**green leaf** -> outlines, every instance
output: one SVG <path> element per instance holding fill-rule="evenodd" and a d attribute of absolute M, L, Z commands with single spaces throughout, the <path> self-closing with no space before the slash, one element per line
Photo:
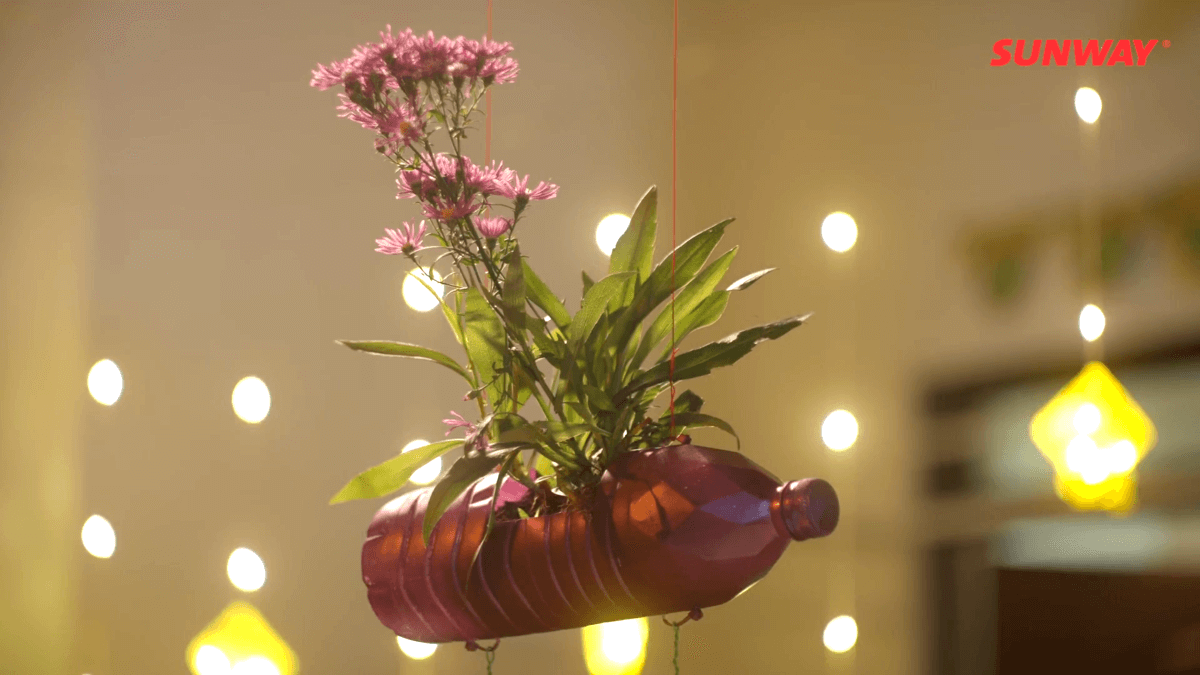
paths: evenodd
<path fill-rule="evenodd" d="M 460 322 L 460 316 L 459 312 L 451 308 L 445 300 L 441 299 L 439 304 L 443 314 L 451 328 L 459 344 L 463 345 L 465 344 L 462 326 Z M 459 303 L 460 295 L 458 291 L 453 291 L 456 307 Z"/>
<path fill-rule="evenodd" d="M 431 361 L 442 365 L 459 374 L 469 383 L 473 384 L 470 375 L 465 368 L 448 356 L 435 350 L 405 343 L 386 341 L 358 341 L 340 340 L 339 343 L 354 350 L 386 356 L 398 356 Z"/>
<path fill-rule="evenodd" d="M 680 413 L 692 413 L 700 411 L 704 402 L 702 398 L 691 390 L 686 390 L 676 396 L 674 408 L 677 415 Z"/>
<path fill-rule="evenodd" d="M 778 339 L 803 323 L 810 315 L 788 318 L 774 323 L 743 330 L 718 341 L 678 355 L 675 359 L 674 380 L 680 381 L 706 375 L 716 368 L 730 365 L 746 355 L 761 341 Z M 670 363 L 665 361 L 639 375 L 613 399 L 620 406 L 629 395 L 641 389 L 658 383 L 667 382 L 670 376 Z"/>
<path fill-rule="evenodd" d="M 375 498 L 387 495 L 401 488 L 416 470 L 438 457 L 455 448 L 463 445 L 463 439 L 453 439 L 423 446 L 401 454 L 358 475 L 348 483 L 331 499 L 330 505 L 354 500 Z"/>
<path fill-rule="evenodd" d="M 609 273 L 636 272 L 639 281 L 645 280 L 650 273 L 657 231 L 656 213 L 657 209 L 657 187 L 651 187 L 643 196 L 632 214 L 629 226 L 619 239 L 612 252 L 610 259 Z"/>
<path fill-rule="evenodd" d="M 479 378 L 479 385 L 487 385 L 487 393 L 490 401 L 494 406 L 500 398 L 500 385 L 496 378 L 498 369 L 502 369 L 507 346 L 503 326 L 499 318 L 478 289 L 471 288 L 466 291 L 465 326 L 464 337 L 469 357 Z"/>
<path fill-rule="evenodd" d="M 730 294 L 728 291 L 717 291 L 703 300 L 699 305 L 681 320 L 677 324 L 674 338 L 660 356 L 658 362 L 668 359 L 672 350 L 677 348 L 694 331 L 713 324 L 721 317 L 727 306 Z"/>
<path fill-rule="evenodd" d="M 702 302 L 712 295 L 717 285 L 730 267 L 738 249 L 735 247 L 716 260 L 696 276 L 689 280 L 673 301 L 674 315 L 672 315 L 672 302 L 668 304 L 652 322 L 631 362 L 636 368 L 643 362 L 651 350 L 670 334 L 672 318 L 676 321 L 676 331 L 678 335 L 678 324 Z M 697 265 L 701 264 L 717 242 L 713 240 L 711 245 Z M 723 227 L 724 223 L 714 227 Z"/>
<path fill-rule="evenodd" d="M 526 320 L 528 316 L 525 307 L 527 290 L 523 274 L 523 263 L 518 246 L 514 245 L 513 249 L 506 259 L 505 272 L 502 291 L 502 303 L 510 325 L 523 333 L 526 328 Z"/>
<path fill-rule="evenodd" d="M 585 271 L 581 272 L 583 288 L 583 292 L 585 295 L 591 289 L 595 282 L 591 278 Z"/>
<path fill-rule="evenodd" d="M 740 439 L 731 425 L 715 416 L 693 412 L 677 412 L 674 417 L 675 428 L 682 431 L 687 429 L 709 427 L 724 431 L 735 438 L 738 450 L 740 450 Z M 669 420 L 670 416 L 668 412 L 662 419 Z"/>
<path fill-rule="evenodd" d="M 730 292 L 744 290 L 748 288 L 760 279 L 769 273 L 775 270 L 775 268 L 768 268 L 753 273 L 738 280 L 729 286 L 726 290 Z"/>
<path fill-rule="evenodd" d="M 555 421 L 542 422 L 545 426 L 548 434 L 556 441 L 564 441 L 581 436 L 589 431 L 594 430 L 590 424 L 582 423 L 569 424 Z"/>
<path fill-rule="evenodd" d="M 607 276 L 589 288 L 583 298 L 580 311 L 572 319 L 567 331 L 570 342 L 576 344 L 587 339 L 601 316 L 608 307 L 610 299 L 622 292 L 633 276 L 633 272 L 625 272 Z"/>
<path fill-rule="evenodd" d="M 554 295 L 550 289 L 534 272 L 527 262 L 522 259 L 522 270 L 526 288 L 530 300 L 550 317 L 553 322 L 561 329 L 566 329 L 570 322 L 570 315 L 561 301 Z"/>
<path fill-rule="evenodd" d="M 483 545 L 487 540 L 494 528 L 496 507 L 504 480 L 511 472 L 516 459 L 519 458 L 519 452 L 512 452 L 504 461 L 498 473 L 492 496 L 489 505 L 488 516 L 484 533 L 474 553 L 468 572 L 473 568 L 479 556 L 483 549 Z M 428 535 L 425 535 L 426 541 L 428 541 Z M 470 579 L 470 574 L 468 574 L 468 584 Z"/>
<path fill-rule="evenodd" d="M 585 384 L 582 389 L 591 404 L 599 409 L 614 412 L 616 409 L 610 397 L 600 389 L 591 385 Z"/>
<path fill-rule="evenodd" d="M 613 330 L 609 338 L 609 346 L 625 349 L 623 353 L 641 354 L 641 359 L 635 357 L 630 363 L 636 367 L 640 364 L 653 346 L 644 344 L 634 351 L 627 346 L 635 330 L 650 313 L 671 295 L 672 287 L 686 289 L 722 237 L 725 229 L 734 219 L 727 219 L 691 237 L 675 250 L 674 273 L 672 275 L 672 260 L 670 255 L 664 258 L 654 270 L 644 284 L 638 287 L 629 304 L 630 308 L 621 321 Z M 714 262 L 722 275 L 728 266 L 723 258 Z M 659 317 L 655 323 L 664 322 L 669 329 L 670 312 L 665 318 Z M 733 252 L 725 254 L 732 260 Z M 682 316 L 685 312 L 677 311 L 677 316 Z M 718 276 L 713 284 L 720 280 Z"/>
<path fill-rule="evenodd" d="M 504 456 L 475 455 L 462 457 L 452 465 L 445 475 L 435 486 L 430 496 L 425 515 L 422 531 L 424 542 L 428 545 L 431 533 L 445 512 L 459 496 L 477 480 L 487 475 L 504 461 Z"/>

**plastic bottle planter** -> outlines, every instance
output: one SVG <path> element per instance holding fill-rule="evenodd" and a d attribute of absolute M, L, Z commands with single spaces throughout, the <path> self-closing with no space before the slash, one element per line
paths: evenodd
<path fill-rule="evenodd" d="M 415 490 L 392 501 L 378 512 L 369 529 L 361 560 L 370 603 L 381 622 L 404 638 L 429 643 L 484 640 L 581 627 L 604 622 L 704 608 L 727 602 L 766 575 L 791 541 L 829 535 L 837 525 L 840 507 L 832 486 L 816 478 L 783 484 L 740 453 L 682 445 L 626 454 L 611 466 L 601 481 L 602 495 L 590 509 L 496 523 L 474 566 L 470 566 L 484 531 L 496 476 L 485 477 L 468 489 L 447 511 L 434 530 L 427 549 L 419 532 L 431 489 Z"/>

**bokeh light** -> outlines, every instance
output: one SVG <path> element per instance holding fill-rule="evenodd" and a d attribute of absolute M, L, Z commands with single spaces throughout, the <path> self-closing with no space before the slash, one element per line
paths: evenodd
<path fill-rule="evenodd" d="M 829 621 L 823 633 L 823 643 L 828 650 L 835 653 L 843 653 L 848 651 L 856 645 L 858 634 L 857 624 L 853 618 L 843 614 Z"/>
<path fill-rule="evenodd" d="M 1086 341 L 1091 342 L 1095 341 L 1103 334 L 1106 324 L 1106 319 L 1101 309 L 1097 306 L 1093 304 L 1089 304 L 1081 310 L 1079 318 L 1079 329 L 1082 336 Z"/>
<path fill-rule="evenodd" d="M 649 635 L 649 624 L 647 618 L 640 618 L 601 624 L 585 627 L 582 632 L 585 660 L 590 675 L 636 675 L 641 672 L 645 664 L 647 642 Z"/>
<path fill-rule="evenodd" d="M 830 413 L 825 419 L 821 427 L 821 436 L 823 441 L 828 448 L 835 451 L 843 451 L 851 447 L 856 441 L 858 434 L 858 424 L 854 416 L 846 410 L 837 410 Z"/>
<path fill-rule="evenodd" d="M 423 660 L 432 656 L 437 649 L 437 645 L 418 642 L 397 636 L 397 641 L 400 651 L 406 656 L 414 660 Z"/>
<path fill-rule="evenodd" d="M 1076 111 L 1080 119 L 1089 124 L 1096 122 L 1100 115 L 1102 110 L 1102 103 L 1100 95 L 1093 89 L 1089 87 L 1082 87 L 1075 93 L 1074 103 Z"/>
<path fill-rule="evenodd" d="M 439 306 L 441 297 L 445 294 L 445 286 L 441 283 L 442 277 L 436 270 L 432 271 L 432 277 L 427 276 L 426 270 L 413 270 L 406 274 L 402 286 L 402 296 L 409 307 L 418 312 L 427 312 Z"/>
<path fill-rule="evenodd" d="M 202 675 L 229 675 L 232 667 L 229 657 L 220 649 L 211 645 L 202 645 L 196 652 L 193 661 L 195 671 Z"/>
<path fill-rule="evenodd" d="M 113 405 L 119 398 L 123 390 L 123 377 L 119 368 L 112 360 L 104 359 L 93 365 L 89 372 L 87 379 L 87 384 L 89 392 L 96 401 L 107 406 Z"/>
<path fill-rule="evenodd" d="M 629 216 L 621 214 L 610 214 L 600 221 L 596 230 L 596 242 L 599 248 L 606 256 L 610 256 L 620 238 L 628 228 L 631 220 Z"/>
<path fill-rule="evenodd" d="M 1077 433 L 1086 436 L 1095 433 L 1101 425 L 1102 421 L 1102 416 L 1098 407 L 1094 403 L 1086 402 L 1080 405 L 1073 418 L 1072 423 Z"/>
<path fill-rule="evenodd" d="M 411 482 L 418 485 L 427 485 L 435 481 L 441 474 L 443 466 L 442 457 L 437 457 L 427 463 L 415 471 L 410 477 Z M 418 439 L 411 442 L 403 447 L 402 453 L 406 453 L 412 450 L 428 445 L 428 441 Z"/>
<path fill-rule="evenodd" d="M 831 250 L 839 253 L 848 251 L 855 245 L 858 233 L 856 223 L 851 216 L 843 212 L 836 212 L 828 215 L 821 224 L 821 235 L 824 242 Z"/>
<path fill-rule="evenodd" d="M 111 557 L 115 550 L 116 539 L 113 527 L 104 517 L 97 515 L 92 515 L 85 522 L 82 528 L 81 537 L 85 549 L 92 555 L 98 558 L 106 559 Z"/>
<path fill-rule="evenodd" d="M 265 565 L 260 557 L 252 551 L 246 548 L 238 548 L 230 555 L 227 565 L 227 575 L 234 586 L 243 591 L 250 592 L 256 591 L 264 585 L 266 577 Z"/>
<path fill-rule="evenodd" d="M 260 378 L 251 376 L 244 378 L 238 382 L 233 391 L 232 398 L 232 404 L 236 415 L 246 423 L 256 424 L 265 419 L 269 412 L 271 401 L 270 394 L 266 384 Z"/>

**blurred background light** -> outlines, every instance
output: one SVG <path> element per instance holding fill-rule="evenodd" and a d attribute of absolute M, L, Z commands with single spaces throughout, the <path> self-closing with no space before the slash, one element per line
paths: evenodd
<path fill-rule="evenodd" d="M 582 632 L 585 661 L 590 675 L 636 675 L 644 669 L 649 630 L 649 624 L 647 618 L 642 618 L 601 624 L 585 627 Z"/>
<path fill-rule="evenodd" d="M 406 274 L 402 286 L 402 296 L 408 306 L 417 312 L 427 312 L 439 306 L 441 297 L 445 294 L 445 286 L 441 283 L 442 277 L 435 269 L 430 277 L 422 271 L 413 270 Z"/>
<path fill-rule="evenodd" d="M 631 220 L 629 216 L 621 214 L 610 214 L 600 221 L 596 230 L 596 242 L 599 248 L 606 256 L 610 256 L 620 238 L 628 228 Z"/>
<path fill-rule="evenodd" d="M 828 650 L 835 653 L 844 653 L 854 647 L 857 641 L 858 633 L 856 621 L 848 615 L 842 615 L 831 620 L 824 629 L 823 638 L 823 643 Z"/>
<path fill-rule="evenodd" d="M 849 250 L 855 245 L 857 238 L 857 227 L 853 217 L 843 212 L 836 212 L 828 215 L 822 222 L 821 231 L 822 238 L 827 247 L 836 252 L 845 252 Z"/>
<path fill-rule="evenodd" d="M 246 548 L 238 548 L 230 555 L 227 565 L 227 574 L 232 584 L 239 589 L 248 592 L 258 591 L 264 584 L 266 577 L 265 565 L 260 557 L 252 551 Z"/>
<path fill-rule="evenodd" d="M 106 559 L 111 557 L 115 550 L 115 531 L 109 522 L 104 517 L 97 515 L 92 515 L 85 522 L 82 528 L 81 536 L 84 547 L 90 554 L 98 558 Z"/>
<path fill-rule="evenodd" d="M 269 412 L 271 402 L 269 390 L 266 385 L 260 378 L 251 376 L 244 378 L 238 382 L 233 391 L 232 398 L 232 404 L 236 415 L 245 422 L 253 424 L 259 423 L 265 419 Z"/>
<path fill-rule="evenodd" d="M 96 401 L 107 406 L 113 405 L 119 398 L 123 390 L 123 376 L 118 366 L 112 360 L 104 359 L 93 365 L 88 374 L 87 383 L 89 392 Z"/>
<path fill-rule="evenodd" d="M 1102 102 L 1099 94 L 1093 89 L 1089 87 L 1082 87 L 1075 93 L 1074 103 L 1077 114 L 1081 120 L 1089 124 L 1096 122 L 1100 115 L 1102 110 Z"/>
<path fill-rule="evenodd" d="M 1081 335 L 1086 341 L 1091 342 L 1095 341 L 1103 334 L 1106 324 L 1106 319 L 1101 309 L 1097 306 L 1093 304 L 1089 304 L 1082 309 L 1079 316 L 1079 327 Z"/>
<path fill-rule="evenodd" d="M 851 447 L 856 441 L 859 429 L 855 417 L 849 412 L 845 410 L 836 410 L 826 417 L 821 427 L 821 436 L 823 441 L 828 448 L 835 451 L 843 451 Z"/>
<path fill-rule="evenodd" d="M 236 602 L 230 605 L 195 637 L 185 650 L 186 661 L 194 675 L 295 675 L 299 665 L 294 652 L 273 629 L 257 609 L 245 602 Z"/>
<path fill-rule="evenodd" d="M 437 649 L 437 645 L 418 642 L 397 636 L 396 640 L 400 650 L 404 655 L 414 660 L 423 660 L 432 656 Z"/>
<path fill-rule="evenodd" d="M 442 457 L 437 457 L 427 463 L 415 471 L 410 478 L 411 482 L 418 485 L 427 485 L 435 481 L 441 474 L 443 466 Z M 428 441 L 418 439 L 411 442 L 403 447 L 402 453 L 406 453 L 412 450 L 428 445 Z"/>

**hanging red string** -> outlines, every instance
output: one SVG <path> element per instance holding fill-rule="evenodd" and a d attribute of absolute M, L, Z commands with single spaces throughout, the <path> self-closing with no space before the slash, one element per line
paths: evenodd
<path fill-rule="evenodd" d="M 678 78 L 678 0 L 673 1 L 672 89 L 671 148 L 672 160 L 671 209 L 672 244 L 671 285 L 671 350 L 669 370 L 670 396 L 670 433 L 674 437 L 675 427 L 675 360 L 677 349 L 675 344 L 676 336 L 675 330 L 676 268 L 676 258 L 675 254 L 676 240 L 677 180 L 677 100 Z"/>

